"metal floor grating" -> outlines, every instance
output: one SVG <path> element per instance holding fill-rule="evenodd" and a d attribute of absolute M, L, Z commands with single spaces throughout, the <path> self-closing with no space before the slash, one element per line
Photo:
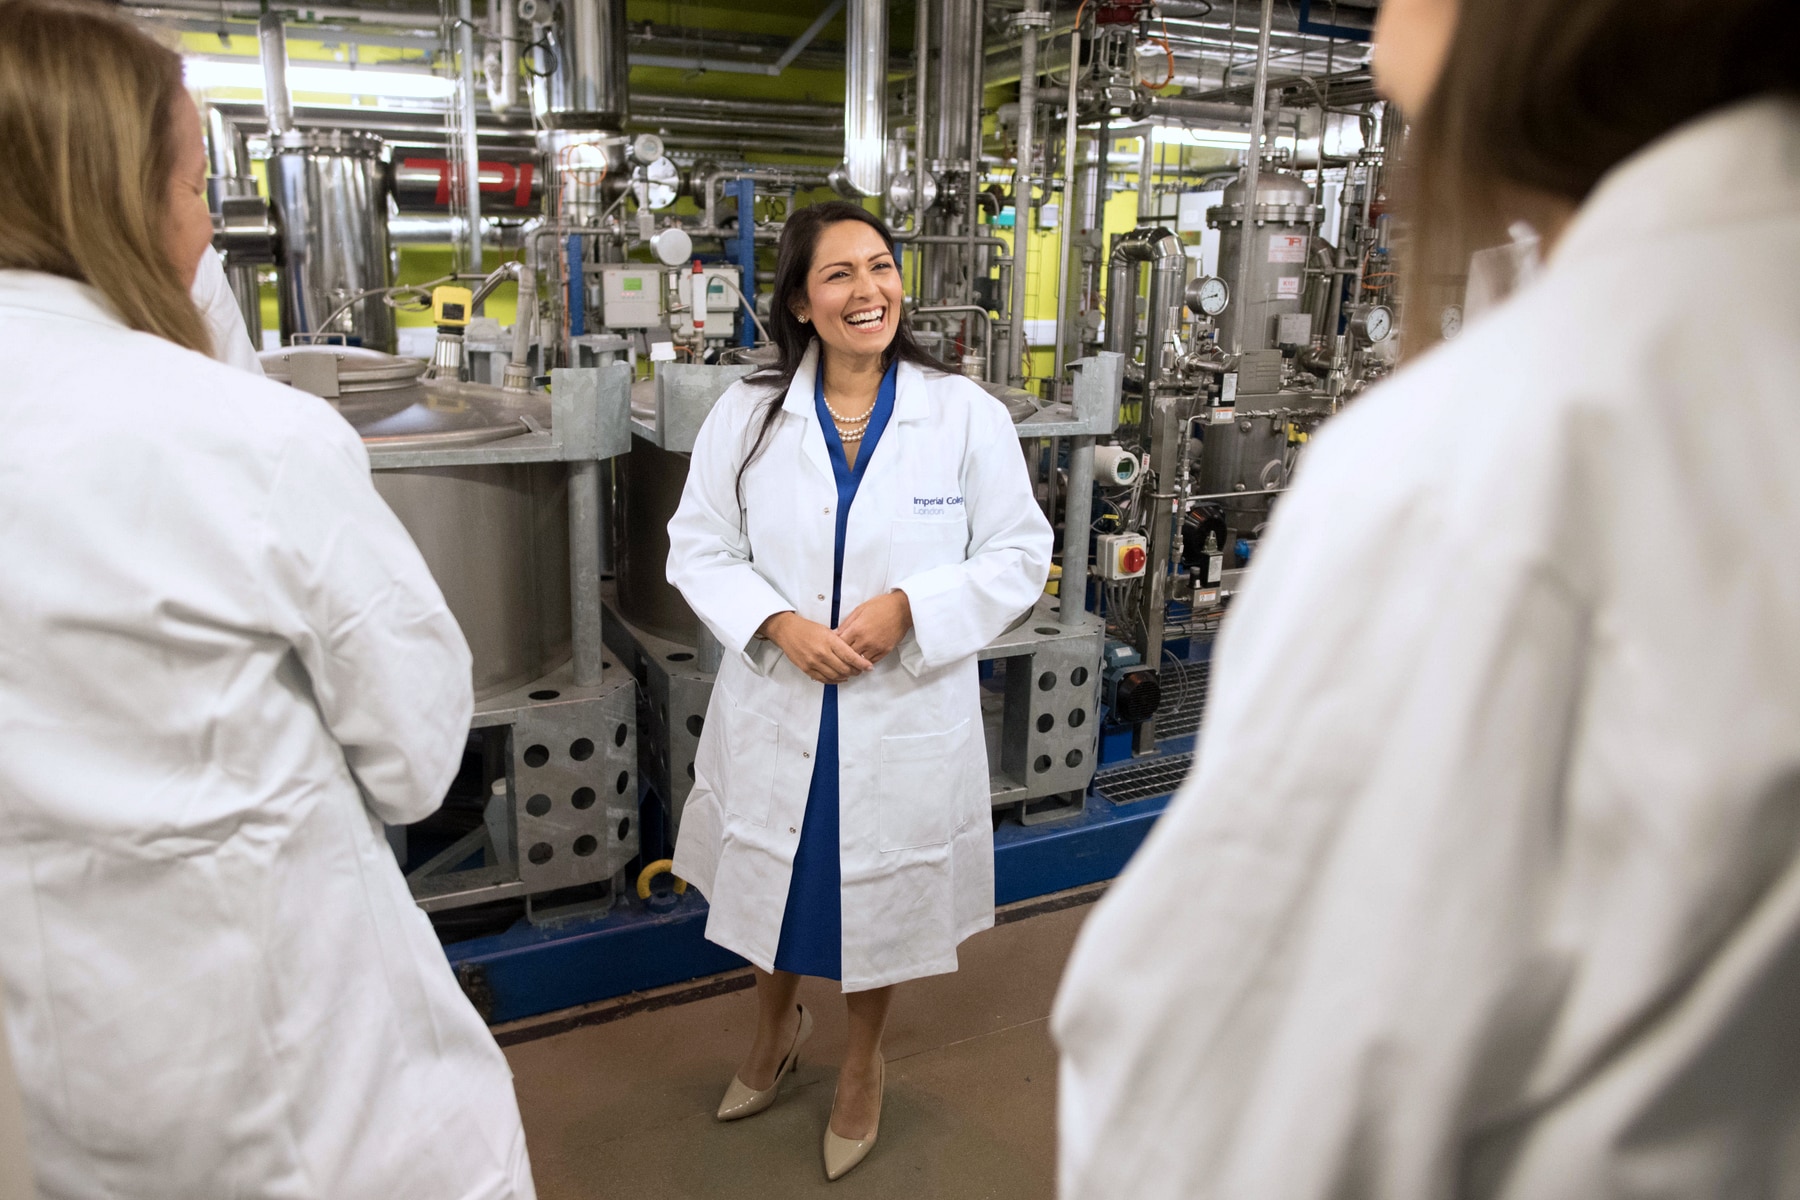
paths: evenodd
<path fill-rule="evenodd" d="M 1159 674 L 1164 700 L 1164 708 L 1158 714 L 1155 733 L 1159 740 L 1195 734 L 1200 726 L 1209 693 L 1210 661 L 1167 663 Z"/>
<path fill-rule="evenodd" d="M 1114 804 L 1133 802 L 1169 794 L 1177 790 L 1185 778 L 1194 758 L 1191 753 L 1158 758 L 1148 762 L 1127 764 L 1102 770 L 1096 774 L 1093 785 L 1095 792 Z"/>

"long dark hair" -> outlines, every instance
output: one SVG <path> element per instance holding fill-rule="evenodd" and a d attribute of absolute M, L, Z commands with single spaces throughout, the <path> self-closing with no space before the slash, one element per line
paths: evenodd
<path fill-rule="evenodd" d="M 1505 242 L 1509 222 L 1533 217 L 1533 196 L 1580 204 L 1609 170 L 1681 125 L 1734 102 L 1769 93 L 1800 94 L 1800 5 L 1791 0 L 1462 0 L 1451 48 L 1433 95 L 1413 118 L 1402 185 L 1409 235 L 1406 301 L 1415 316 L 1406 323 L 1409 353 L 1436 339 L 1440 306 L 1459 302 L 1471 251 Z"/>
<path fill-rule="evenodd" d="M 863 208 L 847 201 L 832 200 L 801 208 L 790 215 L 782 228 L 768 327 L 779 356 L 775 363 L 747 377 L 749 383 L 770 386 L 774 392 L 755 423 L 755 432 L 737 473 L 736 490 L 741 510 L 743 474 L 765 448 L 771 431 L 779 418 L 786 393 L 809 347 L 817 339 L 814 330 L 794 316 L 792 304 L 804 299 L 819 237 L 826 227 L 846 221 L 859 221 L 876 230 L 899 265 L 893 237 L 886 224 Z M 900 361 L 945 374 L 950 370 L 918 345 L 903 309 L 897 316 L 894 336 L 884 355 L 884 366 Z"/>

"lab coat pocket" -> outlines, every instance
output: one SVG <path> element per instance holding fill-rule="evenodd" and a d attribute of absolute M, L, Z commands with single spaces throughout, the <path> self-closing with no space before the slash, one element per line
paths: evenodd
<path fill-rule="evenodd" d="M 968 538 L 967 523 L 961 519 L 923 518 L 919 519 L 895 519 L 891 526 L 890 559 L 887 586 L 892 589 L 919 574 L 937 567 L 963 562 L 966 557 Z"/>
<path fill-rule="evenodd" d="M 882 737 L 879 745 L 879 849 L 886 852 L 948 844 L 953 832 L 958 798 L 954 793 L 961 776 L 971 721 L 967 720 L 948 730 L 929 734 Z"/>
<path fill-rule="evenodd" d="M 726 813 L 761 826 L 767 824 L 772 802 L 778 758 L 779 728 L 775 721 L 742 707 L 728 697 L 725 745 L 725 761 L 720 767 L 722 778 L 718 784 Z"/>

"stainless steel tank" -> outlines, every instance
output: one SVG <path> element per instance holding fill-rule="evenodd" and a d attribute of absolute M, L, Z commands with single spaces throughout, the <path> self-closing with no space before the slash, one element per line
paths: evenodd
<path fill-rule="evenodd" d="M 1240 261 L 1247 245 L 1251 261 L 1248 295 L 1235 297 L 1220 319 L 1220 344 L 1231 346 L 1238 322 L 1245 321 L 1242 347 L 1246 352 L 1276 347 L 1280 316 L 1303 312 L 1311 229 L 1317 213 L 1310 186 L 1300 177 L 1280 171 L 1266 171 L 1259 176 L 1258 201 L 1252 212 L 1249 238 L 1245 236 L 1244 185 L 1240 178 L 1225 189 L 1221 204 L 1209 211 L 1208 224 L 1220 231 L 1218 274 L 1236 288 Z"/>
<path fill-rule="evenodd" d="M 384 142 L 374 135 L 350 130 L 292 130 L 272 137 L 272 152 L 268 162 L 268 188 L 279 231 L 279 306 L 282 341 L 287 345 L 295 334 L 343 334 L 364 346 L 391 353 L 395 348 L 394 312 L 379 295 L 356 300 L 328 329 L 324 324 L 335 310 L 362 292 L 389 286 L 388 200 Z"/>
<path fill-rule="evenodd" d="M 560 463 L 492 463 L 383 469 L 377 462 L 374 485 L 414 539 L 472 649 L 475 696 L 482 700 L 539 679 L 569 659 L 571 649 L 571 596 L 567 465 Z M 428 450 L 490 444 L 527 432 L 526 417 L 546 428 L 551 423 L 546 395 L 521 395 L 482 385 L 419 380 L 425 362 L 345 347 L 296 347 L 262 356 L 270 377 L 311 390 L 337 391 L 327 398 L 358 431 L 370 450 Z M 319 372 L 321 358 L 333 358 L 333 370 Z"/>

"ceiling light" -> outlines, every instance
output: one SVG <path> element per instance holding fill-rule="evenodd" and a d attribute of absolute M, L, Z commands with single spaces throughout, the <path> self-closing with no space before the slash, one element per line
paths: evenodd
<path fill-rule="evenodd" d="M 340 66 L 310 66 L 290 64 L 287 71 L 289 89 L 295 93 L 367 96 L 412 99 L 446 99 L 455 93 L 455 80 L 427 73 Z M 185 84 L 192 90 L 226 88 L 262 92 L 264 78 L 261 62 L 253 60 L 227 61 L 214 58 L 185 57 L 184 62 Z"/>
<path fill-rule="evenodd" d="M 1250 145 L 1250 134 L 1246 132 L 1189 129 L 1169 126 L 1153 126 L 1152 131 L 1152 140 L 1159 143 L 1234 150 L 1247 150 Z"/>

